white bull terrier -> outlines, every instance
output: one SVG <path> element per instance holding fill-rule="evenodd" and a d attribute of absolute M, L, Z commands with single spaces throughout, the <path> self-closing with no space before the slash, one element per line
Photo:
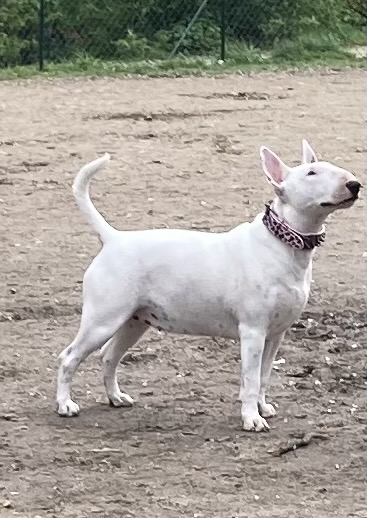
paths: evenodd
<path fill-rule="evenodd" d="M 323 242 L 325 235 L 323 224 L 328 215 L 338 209 L 351 207 L 357 198 L 361 186 L 353 174 L 327 162 L 319 162 L 309 144 L 303 140 L 303 163 L 296 167 L 288 167 L 269 148 L 261 147 L 260 152 L 264 173 L 274 188 L 275 198 L 251 223 L 244 223 L 225 233 L 211 233 L 173 229 L 160 229 L 141 231 L 118 231 L 110 226 L 92 204 L 89 195 L 89 183 L 94 174 L 109 162 L 108 154 L 84 166 L 77 175 L 73 187 L 73 192 L 80 209 L 101 239 L 103 246 L 85 273 L 83 287 L 83 308 L 80 327 L 75 339 L 60 355 L 57 392 L 57 410 L 60 416 L 76 416 L 80 408 L 70 397 L 70 384 L 77 367 L 94 351 L 101 348 L 105 387 L 111 406 L 130 406 L 133 402 L 130 396 L 120 390 L 116 375 L 116 369 L 124 353 L 152 326 L 161 331 L 192 335 L 214 336 L 241 340 L 241 391 L 243 428 L 260 432 L 269 428 L 266 418 L 275 415 L 275 408 L 266 401 L 265 394 L 276 353 L 286 331 L 299 317 L 308 300 L 312 273 L 312 260 L 315 248 Z"/>

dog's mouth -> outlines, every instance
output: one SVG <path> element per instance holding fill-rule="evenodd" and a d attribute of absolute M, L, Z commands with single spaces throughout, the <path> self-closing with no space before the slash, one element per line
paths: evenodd
<path fill-rule="evenodd" d="M 323 207 L 336 207 L 343 206 L 347 204 L 352 203 L 358 199 L 358 195 L 354 195 L 356 196 L 352 196 L 342 201 L 337 203 L 325 202 L 321 203 L 320 205 Z"/>

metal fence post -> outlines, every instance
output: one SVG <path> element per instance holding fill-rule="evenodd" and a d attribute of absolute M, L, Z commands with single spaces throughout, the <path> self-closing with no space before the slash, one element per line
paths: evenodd
<path fill-rule="evenodd" d="M 220 55 L 220 59 L 224 62 L 226 55 L 226 15 L 225 8 L 226 0 L 221 0 L 220 24 L 221 44 Z"/>
<path fill-rule="evenodd" d="M 41 72 L 44 68 L 44 49 L 45 17 L 45 0 L 39 0 L 39 39 L 38 43 L 39 49 L 39 69 Z"/>
<path fill-rule="evenodd" d="M 207 4 L 208 0 L 203 0 L 193 17 L 184 31 L 181 37 L 170 54 L 168 59 L 172 59 L 176 54 L 179 48 L 184 40 L 186 36 L 189 32 L 199 16 L 201 12 Z"/>

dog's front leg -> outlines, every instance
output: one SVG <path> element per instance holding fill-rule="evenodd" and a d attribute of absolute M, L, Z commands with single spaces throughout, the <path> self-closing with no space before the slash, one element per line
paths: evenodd
<path fill-rule="evenodd" d="M 239 333 L 241 345 L 241 360 L 242 384 L 243 388 L 242 395 L 242 407 L 241 411 L 244 429 L 250 431 L 259 431 L 268 430 L 269 427 L 265 419 L 260 416 L 258 409 L 258 403 L 261 384 L 261 368 L 263 352 L 265 344 L 265 331 L 243 324 L 239 324 Z"/>
<path fill-rule="evenodd" d="M 258 401 L 260 412 L 263 417 L 270 417 L 275 415 L 276 411 L 272 404 L 266 403 L 266 391 L 270 378 L 274 360 L 279 347 L 284 336 L 284 333 L 281 333 L 266 339 L 265 343 L 265 347 L 263 352 L 261 372 L 261 384 L 259 397 L 259 401 Z"/>

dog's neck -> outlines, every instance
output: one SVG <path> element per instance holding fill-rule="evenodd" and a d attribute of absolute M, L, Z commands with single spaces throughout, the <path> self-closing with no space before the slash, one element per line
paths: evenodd
<path fill-rule="evenodd" d="M 314 220 L 311 220 L 303 214 L 297 211 L 292 207 L 282 201 L 279 197 L 275 197 L 271 205 L 272 210 L 289 226 L 296 231 L 302 234 L 308 235 L 311 234 L 318 234 L 323 231 L 323 227 L 324 219 L 319 218 Z"/>
<path fill-rule="evenodd" d="M 267 203 L 265 212 L 262 218 L 262 222 L 270 233 L 277 238 L 284 244 L 297 250 L 302 250 L 302 252 L 311 251 L 316 247 L 320 246 L 325 241 L 325 232 L 323 227 L 320 232 L 301 232 L 290 225 L 289 220 L 287 221 L 284 216 L 280 216 L 278 212 L 276 212 L 273 201 L 271 205 Z"/>

